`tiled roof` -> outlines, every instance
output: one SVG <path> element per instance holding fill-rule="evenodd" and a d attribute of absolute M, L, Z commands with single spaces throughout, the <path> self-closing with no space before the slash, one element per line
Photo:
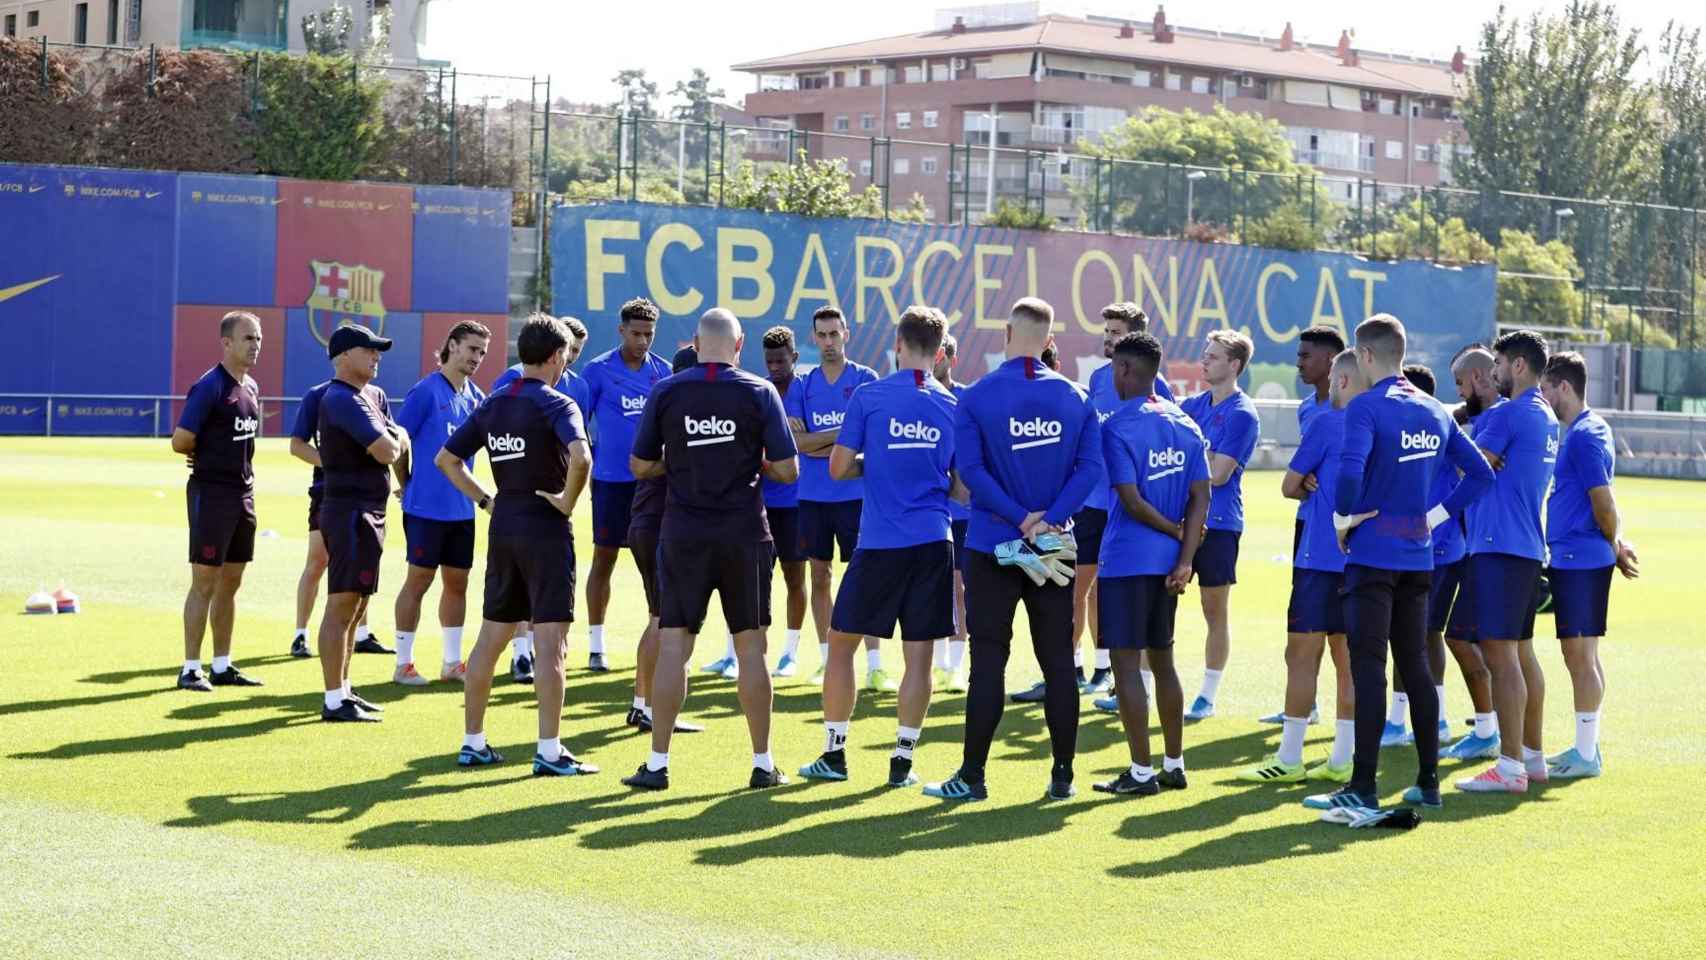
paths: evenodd
<path fill-rule="evenodd" d="M 1384 58 L 1378 54 L 1360 53 L 1358 66 L 1345 66 L 1333 49 L 1300 45 L 1289 51 L 1280 51 L 1278 42 L 1209 35 L 1175 28 L 1172 43 L 1158 43 L 1141 27 L 1133 37 L 1120 38 L 1118 24 L 1051 15 L 1026 23 L 966 29 L 962 32 L 933 30 L 816 49 L 737 64 L 732 69 L 751 72 L 918 57 L 958 56 L 1032 49 L 1182 66 L 1189 66 L 1453 98 L 1461 93 L 1458 76 L 1444 63 Z"/>

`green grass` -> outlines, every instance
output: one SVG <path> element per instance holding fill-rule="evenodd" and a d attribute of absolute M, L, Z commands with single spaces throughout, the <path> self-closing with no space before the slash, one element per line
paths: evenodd
<path fill-rule="evenodd" d="M 618 673 L 571 676 L 564 740 L 606 772 L 570 781 L 531 780 L 532 691 L 500 683 L 487 732 L 511 762 L 474 774 L 455 770 L 461 696 L 443 685 L 404 692 L 387 684 L 391 658 L 358 658 L 356 684 L 391 708 L 380 726 L 327 727 L 317 723 L 318 664 L 284 658 L 303 547 L 306 471 L 269 440 L 258 458 L 261 540 L 240 599 L 237 656 L 267 687 L 194 696 L 170 689 L 180 654 L 180 607 L 187 582 L 181 464 L 159 441 L 27 440 L 0 441 L 0 597 L 17 612 L 27 592 L 64 583 L 81 594 L 86 612 L 70 618 L 0 614 L 0 879 L 10 891 L 0 917 L 0 956 L 312 956 L 1049 955 L 1304 956 L 1366 943 L 1394 956 L 1501 954 L 1646 956 L 1706 938 L 1706 834 L 1693 819 L 1705 780 L 1697 688 L 1706 642 L 1695 611 L 1706 486 L 1626 479 L 1617 488 L 1646 576 L 1614 587 L 1603 779 L 1538 789 L 1522 800 L 1455 794 L 1415 832 L 1354 832 L 1318 823 L 1296 803 L 1305 790 L 1233 786 L 1229 774 L 1272 750 L 1278 733 L 1253 721 L 1279 704 L 1290 512 L 1271 473 L 1246 478 L 1251 517 L 1234 602 L 1234 652 L 1216 719 L 1186 729 L 1190 790 L 1141 800 L 1108 801 L 1086 787 L 1127 762 L 1117 719 L 1087 710 L 1080 733 L 1080 798 L 1041 804 L 1048 750 L 1039 707 L 1009 708 L 989 769 L 990 802 L 954 808 L 880 786 L 894 726 L 892 697 L 862 695 L 852 734 L 854 781 L 747 793 L 747 743 L 730 681 L 694 679 L 687 712 L 710 729 L 675 742 L 670 793 L 633 796 L 616 781 L 644 759 L 647 744 L 621 726 L 642 613 L 638 580 L 624 558 L 609 621 Z M 822 747 L 816 689 L 798 681 L 777 687 L 774 753 L 791 770 Z M 939 779 L 958 764 L 963 697 L 939 696 L 919 750 L 919 773 Z M 1571 728 L 1568 680 L 1554 642 L 1538 643 L 1551 684 L 1547 713 L 1554 750 Z M 1187 689 L 1200 677 L 1202 624 L 1190 597 L 1180 612 L 1179 650 Z M 373 625 L 385 637 L 401 568 L 400 523 L 395 521 Z M 1389 799 L 1414 775 L 1413 756 L 1388 751 L 1381 781 Z M 1036 676 L 1024 637 L 1015 642 L 1010 688 Z M 440 652 L 430 612 L 416 649 L 427 664 Z M 1447 683 L 1454 718 L 1468 709 L 1456 676 Z M 571 663 L 584 663 L 585 628 L 574 628 Z M 1326 725 L 1311 729 L 1311 757 L 1325 749 Z"/>

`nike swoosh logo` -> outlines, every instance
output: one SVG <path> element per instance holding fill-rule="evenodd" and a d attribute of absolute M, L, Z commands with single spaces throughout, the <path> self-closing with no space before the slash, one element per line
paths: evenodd
<path fill-rule="evenodd" d="M 38 185 L 36 186 L 31 186 L 28 191 L 31 195 L 47 188 L 44 186 Z"/>
<path fill-rule="evenodd" d="M 47 277 L 6 288 L 0 288 L 0 302 L 14 298 L 60 278 L 61 274 Z"/>
<path fill-rule="evenodd" d="M 33 408 L 25 408 L 21 410 L 21 414 L 25 416 L 33 415 L 39 412 L 43 408 L 39 407 Z"/>
<path fill-rule="evenodd" d="M 281 204 L 286 201 L 282 198 L 278 198 L 273 200 L 272 201 L 272 205 L 277 205 Z"/>
<path fill-rule="evenodd" d="M 382 204 L 377 207 L 378 211 L 385 211 L 391 209 L 392 205 L 390 204 Z"/>
<path fill-rule="evenodd" d="M 161 195 L 161 192 L 145 192 L 144 195 L 146 199 L 152 199 L 157 197 Z"/>

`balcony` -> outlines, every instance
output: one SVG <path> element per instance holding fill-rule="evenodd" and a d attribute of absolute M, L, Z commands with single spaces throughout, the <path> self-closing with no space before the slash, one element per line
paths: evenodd
<path fill-rule="evenodd" d="M 1294 159 L 1298 162 L 1322 169 L 1366 172 L 1371 174 L 1375 169 L 1375 158 L 1344 153 L 1316 150 L 1294 149 Z"/>
<path fill-rule="evenodd" d="M 288 48 L 288 0 L 277 0 L 245 3 L 240 0 L 195 0 L 190 26 L 181 36 L 181 46 L 185 48 L 206 47 L 246 50 L 283 51 Z"/>

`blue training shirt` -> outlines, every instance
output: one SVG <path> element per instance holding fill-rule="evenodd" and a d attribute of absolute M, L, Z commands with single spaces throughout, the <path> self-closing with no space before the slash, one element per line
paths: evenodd
<path fill-rule="evenodd" d="M 761 476 L 761 487 L 763 499 L 767 509 L 786 509 L 797 508 L 799 500 L 799 480 L 786 484 L 779 483 L 766 476 Z M 779 396 L 785 397 L 792 385 L 799 378 L 791 377 L 786 383 L 771 382 L 777 389 Z M 799 460 L 803 461 L 808 458 L 800 456 Z"/>
<path fill-rule="evenodd" d="M 1330 403 L 1324 404 L 1318 399 L 1314 389 L 1310 388 L 1300 401 L 1299 405 L 1296 411 L 1300 434 L 1300 438 L 1307 433 L 1309 425 L 1317 414 L 1332 407 Z M 1310 505 L 1307 499 L 1299 503 L 1297 510 L 1297 519 L 1301 522 Z"/>
<path fill-rule="evenodd" d="M 441 521 L 473 520 L 475 507 L 433 463 L 444 442 L 471 417 L 486 396 L 470 378 L 459 392 L 439 370 L 421 379 L 406 395 L 396 421 L 409 433 L 411 440 L 411 461 L 410 480 L 403 492 L 402 505 L 405 515 Z"/>
<path fill-rule="evenodd" d="M 1611 429 L 1604 419 L 1590 409 L 1584 409 L 1565 431 L 1554 469 L 1552 490 L 1547 503 L 1546 534 L 1551 566 L 1562 569 L 1598 569 L 1616 564 L 1616 550 L 1601 532 L 1594 516 L 1589 492 L 1598 487 L 1611 485 L 1615 472 L 1615 450 Z"/>
<path fill-rule="evenodd" d="M 300 402 L 290 435 L 318 448 L 319 405 L 331 382 L 327 380 L 315 385 L 304 394 Z M 322 466 L 315 466 L 312 470 L 310 486 L 308 492 L 311 497 L 319 495 L 323 488 L 324 478 Z"/>
<path fill-rule="evenodd" d="M 1088 390 L 1090 399 L 1097 412 L 1099 422 L 1104 423 L 1122 404 L 1113 382 L 1113 366 L 1111 362 L 1099 367 L 1090 374 Z M 1104 476 L 1098 482 L 1085 507 L 1106 510 L 1110 509 L 1110 489 Z M 1154 383 L 1153 396 L 1169 401 L 1174 399 L 1169 386 L 1162 375 L 1157 374 Z"/>
<path fill-rule="evenodd" d="M 1288 464 L 1289 469 L 1303 475 L 1315 474 L 1318 488 L 1302 501 L 1300 515 L 1303 525 L 1303 533 L 1292 565 L 1296 568 L 1337 573 L 1344 570 L 1346 556 L 1339 548 L 1333 523 L 1333 495 L 1337 484 L 1343 447 L 1345 412 L 1324 404 L 1310 419 L 1303 433 L 1301 443 Z"/>
<path fill-rule="evenodd" d="M 1474 445 L 1504 459 L 1490 494 L 1468 507 L 1468 553 L 1502 553 L 1540 561 L 1545 560 L 1545 542 L 1542 535 L 1541 510 L 1558 454 L 1557 419 L 1537 387 L 1483 412 L 1476 426 Z"/>
<path fill-rule="evenodd" d="M 952 539 L 947 501 L 954 450 L 954 416 L 958 401 L 926 371 L 904 369 L 857 389 L 850 398 L 836 445 L 864 454 L 865 489 L 858 540 L 859 549 L 893 549 Z"/>
<path fill-rule="evenodd" d="M 1217 405 L 1210 390 L 1184 400 L 1180 407 L 1196 421 L 1209 445 L 1211 454 L 1222 454 L 1232 458 L 1237 464 L 1226 483 L 1213 488 L 1207 524 L 1207 528 L 1239 532 L 1245 527 L 1241 485 L 1244 469 L 1253 453 L 1260 437 L 1260 421 L 1253 401 L 1241 390 L 1236 390 Z"/>
<path fill-rule="evenodd" d="M 589 416 L 589 405 L 585 378 L 581 376 L 571 369 L 566 368 L 553 388 L 576 402 L 582 414 L 583 420 Z M 523 365 L 518 363 L 508 368 L 496 378 L 492 386 L 493 395 L 510 383 L 523 377 Z"/>
<path fill-rule="evenodd" d="M 1011 358 L 967 388 L 956 413 L 956 464 L 961 479 L 971 491 L 973 512 L 968 525 L 967 548 L 992 554 L 997 544 L 1020 537 L 1018 526 L 1032 511 L 1045 511 L 1044 521 L 1061 527 L 1079 510 L 1095 485 L 1102 482 L 1100 428 L 1094 407 L 1081 387 L 1048 368 L 1035 357 Z"/>
<path fill-rule="evenodd" d="M 1113 487 L 1133 483 L 1144 500 L 1175 524 L 1183 522 L 1192 483 L 1208 480 L 1207 443 L 1193 420 L 1171 401 L 1154 395 L 1122 405 L 1100 427 L 1110 507 L 1099 558 L 1099 578 L 1169 574 L 1177 564 L 1182 542 L 1130 516 Z"/>
<path fill-rule="evenodd" d="M 948 510 L 951 523 L 964 521 L 969 522 L 971 511 L 969 506 L 950 498 L 948 502 Z M 966 385 L 953 381 L 947 388 L 955 399 L 957 404 L 963 396 Z"/>
<path fill-rule="evenodd" d="M 582 377 L 585 383 L 586 403 L 583 412 L 597 438 L 591 478 L 601 482 L 629 483 L 635 480 L 628 465 L 636 430 L 654 386 L 671 375 L 671 365 L 666 361 L 648 351 L 637 370 L 630 369 L 618 348 L 600 355 L 585 365 Z"/>
<path fill-rule="evenodd" d="M 1339 475 L 1333 491 L 1335 513 L 1347 515 L 1378 511 L 1378 515 L 1362 522 L 1348 535 L 1349 563 L 1386 570 L 1431 570 L 1433 565 L 1431 532 L 1427 521 L 1436 474 L 1447 467 L 1442 458 L 1463 471 L 1463 477 L 1442 506 L 1451 514 L 1481 495 L 1492 482 L 1492 471 L 1484 458 L 1438 402 L 1398 376 L 1386 377 L 1348 403 L 1344 413 L 1344 435 Z"/>
<path fill-rule="evenodd" d="M 849 360 L 835 382 L 828 381 L 821 367 L 814 368 L 803 377 L 795 377 L 783 402 L 787 416 L 799 419 L 810 433 L 842 428 L 847 406 L 854 391 L 863 385 L 878 380 L 876 373 L 870 368 Z M 861 499 L 864 495 L 864 481 L 858 478 L 842 481 L 833 480 L 828 473 L 828 458 L 800 454 L 798 499 L 816 502 L 841 502 Z"/>

